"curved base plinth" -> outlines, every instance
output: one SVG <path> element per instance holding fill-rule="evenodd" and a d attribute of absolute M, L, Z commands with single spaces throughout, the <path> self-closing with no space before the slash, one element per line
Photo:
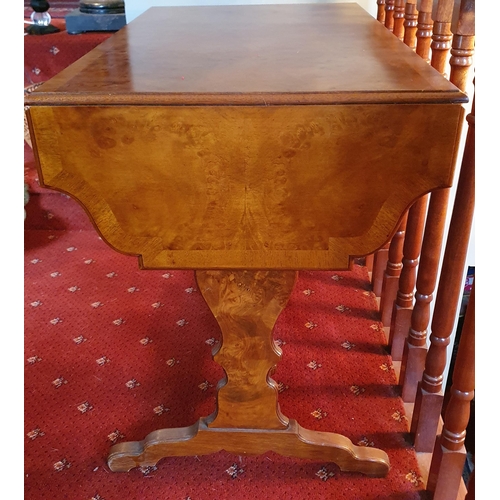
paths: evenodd
<path fill-rule="evenodd" d="M 228 428 L 208 428 L 203 418 L 190 427 L 157 430 L 152 432 L 142 441 L 120 443 L 113 446 L 108 457 L 108 467 L 115 472 L 126 472 L 135 467 L 143 467 L 154 466 L 160 459 L 170 456 L 184 456 L 205 455 L 221 451 L 242 455 L 258 455 L 272 451 L 284 456 L 333 462 L 346 472 L 359 472 L 372 477 L 384 477 L 388 472 L 390 467 L 388 455 L 380 449 L 355 446 L 349 439 L 339 434 L 307 430 L 303 428 L 294 420 L 290 420 L 288 428 L 284 430 L 240 429 Z"/>

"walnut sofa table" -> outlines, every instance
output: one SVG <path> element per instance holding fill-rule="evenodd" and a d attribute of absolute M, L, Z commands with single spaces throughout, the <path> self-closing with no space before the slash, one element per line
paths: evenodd
<path fill-rule="evenodd" d="M 225 369 L 225 378 L 219 383 L 216 410 L 190 427 L 153 431 L 141 441 L 115 444 L 107 460 L 113 472 L 155 464 L 163 457 L 206 454 L 222 450 L 242 454 L 260 454 L 270 450 L 284 455 L 335 462 L 342 470 L 383 477 L 389 469 L 388 455 L 381 450 L 355 446 L 343 435 L 308 430 L 280 413 L 277 386 L 270 376 L 281 355 L 272 338 L 272 329 L 291 292 L 299 269 L 348 269 L 353 257 L 369 254 L 389 241 L 406 209 L 422 194 L 452 185 L 456 150 L 466 96 L 356 4 L 330 4 L 152 8 L 30 95 L 26 104 L 42 185 L 68 193 L 83 205 L 103 239 L 117 251 L 138 256 L 141 269 L 194 269 L 200 290 L 221 327 L 223 341 L 213 357 Z"/>

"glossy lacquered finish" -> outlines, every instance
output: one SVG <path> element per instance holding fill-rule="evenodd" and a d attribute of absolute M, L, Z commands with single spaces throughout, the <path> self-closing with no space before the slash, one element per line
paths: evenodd
<path fill-rule="evenodd" d="M 151 8 L 79 61 L 59 74 L 30 96 L 30 103 L 63 104 L 238 104 L 267 105 L 274 104 L 371 102 L 375 103 L 416 102 L 420 103 L 464 101 L 465 96 L 405 46 L 396 42 L 382 25 L 378 24 L 357 4 L 306 4 L 302 5 L 271 5 Z"/>

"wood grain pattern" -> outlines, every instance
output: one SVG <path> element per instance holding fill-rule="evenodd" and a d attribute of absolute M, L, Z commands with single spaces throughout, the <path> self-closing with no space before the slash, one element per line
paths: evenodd
<path fill-rule="evenodd" d="M 297 271 L 236 271 L 196 271 L 196 277 L 199 289 L 221 328 L 222 334 L 222 341 L 214 355 L 214 360 L 224 368 L 226 378 L 219 383 L 217 394 L 217 409 L 207 425 L 211 427 L 261 429 L 287 429 L 288 419 L 279 411 L 277 384 L 270 376 L 281 356 L 281 350 L 273 342 L 272 331 L 277 318 L 287 303 L 297 278 Z"/>
<path fill-rule="evenodd" d="M 44 186 L 66 192 L 82 203 L 105 241 L 121 252 L 140 256 L 142 268 L 348 269 L 350 256 L 367 255 L 383 245 L 393 235 L 403 211 L 425 192 L 452 185 L 456 142 L 462 114 L 461 106 L 450 105 L 362 106 L 236 107 L 31 107 L 29 115 L 41 171 L 39 176 Z"/>

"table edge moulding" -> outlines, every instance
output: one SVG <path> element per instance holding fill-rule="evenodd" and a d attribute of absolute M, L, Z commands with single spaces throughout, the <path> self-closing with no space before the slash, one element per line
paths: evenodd
<path fill-rule="evenodd" d="M 349 269 L 354 257 L 372 253 L 392 238 L 405 211 L 423 194 L 452 186 L 466 96 L 356 4 L 325 4 L 175 7 L 153 7 L 26 97 L 26 111 L 42 186 L 69 194 L 83 206 L 103 240 L 119 252 L 137 256 L 141 269 L 194 269 L 200 291 L 221 328 L 223 342 L 212 354 L 226 374 L 219 384 L 215 412 L 189 427 L 157 430 L 141 440 L 113 445 L 107 462 L 112 471 L 127 471 L 134 467 L 155 465 L 162 457 L 213 453 L 222 450 L 239 454 L 260 454 L 270 451 L 299 458 L 329 460 L 343 470 L 384 477 L 391 465 L 383 450 L 355 446 L 345 435 L 307 430 L 280 412 L 277 386 L 271 375 L 282 353 L 272 339 L 274 323 L 290 297 L 299 270 Z"/>

